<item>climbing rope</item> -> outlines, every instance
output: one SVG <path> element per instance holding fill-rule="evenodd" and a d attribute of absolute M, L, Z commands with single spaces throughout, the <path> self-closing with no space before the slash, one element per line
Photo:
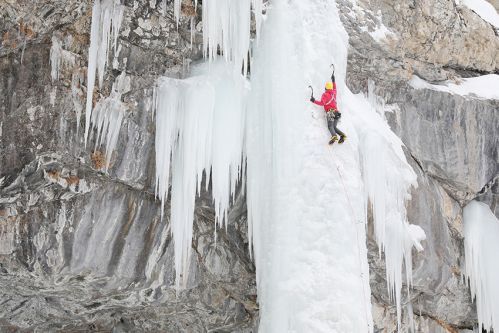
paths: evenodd
<path fill-rule="evenodd" d="M 366 322 L 368 326 L 370 332 L 372 332 L 368 314 L 366 303 L 366 292 L 364 280 L 364 276 L 361 263 L 361 258 L 359 242 L 359 234 L 357 228 L 357 220 L 359 224 L 364 223 L 358 219 L 350 199 L 347 188 L 345 185 L 342 174 L 338 164 L 331 153 L 331 158 L 336 167 L 341 182 L 348 202 L 351 212 L 353 219 L 352 218 L 353 225 L 356 231 L 357 243 L 358 264 L 362 283 L 363 294 L 364 298 L 364 303 L 363 301 Z M 332 154 L 332 146 L 330 146 L 330 150 Z"/>

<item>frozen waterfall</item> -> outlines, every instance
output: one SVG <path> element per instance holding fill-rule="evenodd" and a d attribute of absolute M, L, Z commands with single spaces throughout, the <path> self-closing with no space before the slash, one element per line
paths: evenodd
<path fill-rule="evenodd" d="M 85 145 L 87 142 L 92 120 L 93 98 L 95 83 L 95 77 L 98 76 L 98 86 L 102 87 L 106 67 L 108 59 L 109 45 L 112 40 L 113 48 L 116 49 L 117 41 L 122 20 L 124 7 L 119 0 L 95 0 L 92 11 L 92 20 L 90 38 L 89 57 L 89 62 L 87 72 L 87 88 L 86 109 L 85 136 Z"/>
<path fill-rule="evenodd" d="M 204 174 L 206 178 L 205 185 L 208 189 L 210 176 L 212 185 L 212 194 L 215 207 L 216 219 L 221 227 L 227 220 L 227 212 L 241 174 L 245 116 L 245 100 L 248 89 L 244 78 L 224 62 L 220 61 L 209 66 L 201 66 L 199 74 L 185 80 L 161 78 L 155 90 L 156 136 L 156 192 L 162 203 L 163 209 L 168 196 L 171 170 L 171 214 L 170 221 L 175 244 L 176 287 L 184 286 L 187 280 L 187 273 L 191 247 L 195 197 L 200 193 Z"/>
<path fill-rule="evenodd" d="M 405 206 L 411 186 L 417 186 L 415 174 L 405 159 L 400 139 L 391 131 L 381 115 L 383 106 L 376 103 L 377 99 L 351 93 L 345 83 L 348 37 L 341 23 L 335 1 L 322 0 L 298 1 L 273 0 L 262 18 L 263 0 L 206 0 L 202 2 L 205 64 L 194 66 L 191 77 L 184 79 L 160 78 L 155 88 L 154 101 L 156 128 L 156 192 L 164 209 L 169 196 L 171 201 L 170 221 L 175 250 L 176 287 L 185 287 L 191 248 L 195 199 L 202 189 L 211 187 L 217 222 L 222 228 L 227 221 L 227 212 L 239 181 L 246 183 L 250 248 L 256 263 L 261 332 L 373 332 L 366 241 L 367 210 L 373 208 L 375 238 L 385 258 L 389 293 L 396 301 L 400 324 L 402 273 L 405 264 L 405 284 L 411 286 L 411 247 L 422 250 L 423 230 L 407 221 Z M 110 40 L 115 44 L 124 8 L 113 0 L 96 0 L 94 5 L 89 60 L 85 142 L 92 124 L 97 127 L 98 142 L 106 137 L 108 149 L 115 144 L 117 133 L 105 119 L 122 119 L 119 90 L 96 107 L 92 115 L 93 91 L 96 73 L 101 86 Z M 344 145 L 329 146 L 323 111 L 309 102 L 308 84 L 322 85 L 330 75 L 330 63 L 335 63 L 339 97 L 339 107 L 343 115 L 340 127 L 349 135 Z M 256 29 L 260 40 L 251 47 L 251 9 L 255 12 Z M 174 5 L 177 21 L 180 16 L 180 1 L 176 0 Z M 251 62 L 251 80 L 245 78 Z M 150 259 L 147 266 L 154 265 L 154 258 Z"/>

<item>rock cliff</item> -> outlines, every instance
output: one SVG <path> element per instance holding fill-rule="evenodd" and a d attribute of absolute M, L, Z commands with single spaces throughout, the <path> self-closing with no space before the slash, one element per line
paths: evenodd
<path fill-rule="evenodd" d="M 94 103 L 108 96 L 117 77 L 124 72 L 131 84 L 121 97 L 127 109 L 121 127 L 118 146 L 107 166 L 103 151 L 84 144 L 82 115 L 86 92 L 86 77 L 92 2 L 71 0 L 0 1 L 0 291 L 0 331 L 137 331 L 254 332 L 258 321 L 254 266 L 247 249 L 245 194 L 239 190 L 227 230 L 216 230 L 210 193 L 203 193 L 196 203 L 193 251 L 187 290 L 177 293 L 174 289 L 173 253 L 168 218 L 161 219 L 159 202 L 154 198 L 154 124 L 152 118 L 152 89 L 157 76 L 184 77 L 189 71 L 189 63 L 201 60 L 202 26 L 200 14 L 185 0 L 178 29 L 174 18 L 172 1 L 124 0 L 125 10 L 116 53 L 112 55 L 102 89 L 94 89 Z M 414 257 L 414 289 L 410 295 L 412 307 L 404 307 L 404 332 L 409 329 L 409 314 L 414 315 L 417 332 L 462 332 L 476 325 L 476 310 L 462 277 L 463 252 L 462 207 L 474 198 L 487 202 L 498 217 L 498 155 L 499 101 L 411 87 L 409 81 L 414 74 L 432 83 L 499 72 L 499 32 L 466 7 L 451 0 L 357 1 L 337 0 L 350 41 L 347 81 L 353 92 L 368 93 L 369 87 L 385 104 L 385 118 L 404 142 L 409 160 L 418 175 L 419 188 L 414 189 L 408 207 L 409 222 L 422 226 L 426 233 L 425 251 Z M 395 307 L 387 295 L 383 260 L 373 240 L 369 241 L 373 311 L 377 332 L 396 332 Z M 64 51 L 55 80 L 50 61 L 54 38 Z M 160 265 L 149 264 L 155 259 Z"/>

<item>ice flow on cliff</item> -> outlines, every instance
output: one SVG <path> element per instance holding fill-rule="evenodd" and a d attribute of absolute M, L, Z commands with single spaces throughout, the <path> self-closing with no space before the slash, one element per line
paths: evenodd
<path fill-rule="evenodd" d="M 207 63 L 197 67 L 190 78 L 182 79 L 160 78 L 155 89 L 154 103 L 156 124 L 156 192 L 162 203 L 171 198 L 170 221 L 175 247 L 176 288 L 182 288 L 187 280 L 190 260 L 195 197 L 201 190 L 203 176 L 210 179 L 217 222 L 222 228 L 227 222 L 227 214 L 239 180 L 246 185 L 250 250 L 256 263 L 261 332 L 373 332 L 372 324 L 366 241 L 367 207 L 372 206 L 375 238 L 386 262 L 387 286 L 400 314 L 400 301 L 405 265 L 405 284 L 411 285 L 411 254 L 413 246 L 422 251 L 421 241 L 425 238 L 423 230 L 407 221 L 405 206 L 411 186 L 416 186 L 416 176 L 404 157 L 401 143 L 382 118 L 383 111 L 375 96 L 353 95 L 345 84 L 348 37 L 341 23 L 335 1 L 324 0 L 295 1 L 273 0 L 267 8 L 265 21 L 261 16 L 263 0 L 204 0 L 203 4 L 204 48 Z M 89 74 L 89 91 L 94 86 L 96 72 L 101 83 L 107 55 L 109 40 L 116 40 L 123 9 L 113 0 L 96 0 L 92 23 Z M 338 101 L 343 120 L 340 126 L 349 136 L 346 143 L 332 147 L 327 145 L 328 137 L 323 111 L 309 102 L 307 86 L 312 83 L 318 88 L 330 75 L 329 63 L 335 63 L 339 96 Z M 251 7 L 255 13 L 259 38 L 251 50 L 252 58 L 247 58 L 250 46 Z M 86 138 L 92 121 L 90 94 L 87 102 Z M 251 80 L 240 74 L 242 69 L 251 68 Z M 148 268 L 155 265 L 159 253 L 148 259 Z M 224 60 L 217 59 L 217 47 L 222 51 Z M 180 1 L 176 0 L 175 9 L 179 8 Z"/>

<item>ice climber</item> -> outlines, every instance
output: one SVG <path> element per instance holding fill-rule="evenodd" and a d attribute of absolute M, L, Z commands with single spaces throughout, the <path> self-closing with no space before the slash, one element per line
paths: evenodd
<path fill-rule="evenodd" d="M 325 92 L 323 93 L 320 101 L 315 100 L 312 93 L 310 101 L 320 106 L 323 106 L 326 113 L 327 125 L 332 137 L 329 142 L 330 145 L 337 141 L 341 144 L 345 141 L 346 135 L 342 131 L 337 128 L 337 124 L 341 117 L 341 114 L 338 110 L 336 100 L 337 92 L 335 80 L 334 71 L 331 77 L 331 81 L 327 82 L 325 86 Z M 339 141 L 338 140 L 338 135 L 340 136 Z"/>

